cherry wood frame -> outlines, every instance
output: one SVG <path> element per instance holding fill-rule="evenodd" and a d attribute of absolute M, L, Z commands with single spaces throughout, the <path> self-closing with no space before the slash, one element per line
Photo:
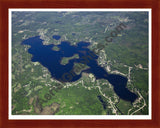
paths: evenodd
<path fill-rule="evenodd" d="M 160 35 L 159 31 L 160 27 L 159 23 L 160 23 L 160 0 L 136 0 L 132 1 L 128 0 L 84 0 L 49 0 L 13 0 L 15 1 L 7 0 L 0 0 L 0 127 L 3 128 L 37 128 L 35 127 L 41 128 L 46 127 L 44 128 L 49 128 L 53 127 L 58 128 L 76 128 L 74 127 L 83 128 L 107 128 L 112 127 L 112 128 L 116 127 L 121 128 L 131 127 L 154 128 L 160 128 L 160 109 L 159 111 L 160 105 L 160 68 L 159 45 L 160 41 L 158 40 Z M 8 46 L 9 42 L 8 38 L 8 29 L 9 25 L 8 18 L 8 14 L 9 8 L 107 8 L 151 8 L 152 10 L 152 119 L 150 120 L 8 120 L 8 83 L 9 85 L 8 78 Z"/>

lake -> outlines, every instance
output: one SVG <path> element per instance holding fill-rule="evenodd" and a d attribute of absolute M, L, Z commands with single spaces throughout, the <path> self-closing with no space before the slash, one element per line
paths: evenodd
<path fill-rule="evenodd" d="M 40 36 L 36 36 L 25 40 L 21 43 L 24 45 L 28 45 L 32 46 L 28 49 L 28 51 L 32 56 L 31 62 L 38 62 L 49 70 L 50 73 L 53 78 L 61 82 L 72 82 L 76 81 L 82 77 L 82 72 L 91 73 L 97 78 L 95 79 L 105 79 L 107 80 L 113 85 L 115 93 L 122 99 L 126 100 L 127 101 L 133 102 L 136 100 L 137 96 L 136 94 L 128 90 L 128 88 L 126 87 L 128 79 L 125 77 L 120 75 L 114 74 L 108 74 L 106 70 L 97 63 L 98 56 L 87 47 L 91 44 L 88 42 L 84 42 L 82 41 L 77 43 L 77 45 L 71 45 L 70 42 L 66 41 L 62 41 L 60 44 L 56 45 L 52 44 L 48 45 L 44 45 L 42 39 L 40 39 Z M 74 63 L 79 63 L 87 65 L 90 68 L 81 71 L 80 74 L 76 74 L 73 69 Z M 79 58 L 71 59 L 66 65 L 62 65 L 61 62 L 64 56 L 65 57 L 71 57 L 75 55 L 75 54 L 79 54 Z M 62 37 L 58 35 L 54 35 L 53 38 L 54 39 L 58 40 Z M 58 51 L 53 49 L 54 45 L 60 49 Z"/>

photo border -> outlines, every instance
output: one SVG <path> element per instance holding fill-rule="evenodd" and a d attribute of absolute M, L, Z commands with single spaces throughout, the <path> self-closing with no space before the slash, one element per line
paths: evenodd
<path fill-rule="evenodd" d="M 151 100 L 151 59 L 151 47 L 152 49 L 151 42 L 151 9 L 25 9 L 17 9 L 11 8 L 13 9 L 9 9 L 9 119 L 21 119 L 19 120 L 28 119 L 41 119 L 46 120 L 51 119 L 55 120 L 60 119 L 65 119 L 63 120 L 70 119 L 74 120 L 79 119 L 95 119 L 99 120 L 103 119 L 107 120 L 108 119 L 122 119 L 131 120 L 144 119 L 146 120 L 151 119 L 151 105 L 152 107 Z M 147 112 L 150 114 L 146 115 L 13 115 L 12 116 L 11 111 L 12 102 L 11 104 L 12 99 L 11 96 L 12 78 L 11 80 L 12 72 L 11 66 L 12 64 L 12 42 L 12 17 L 11 13 L 14 12 L 33 12 L 59 12 L 64 11 L 83 12 L 145 12 L 143 11 L 148 12 L 148 31 L 148 59 L 149 63 L 148 70 L 149 77 L 148 78 L 149 93 L 148 107 L 149 111 Z"/>

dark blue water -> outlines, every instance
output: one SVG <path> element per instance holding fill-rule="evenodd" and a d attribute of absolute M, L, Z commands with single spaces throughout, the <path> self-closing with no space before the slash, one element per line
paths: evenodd
<path fill-rule="evenodd" d="M 82 74 L 82 72 L 93 73 L 97 80 L 98 79 L 105 79 L 107 80 L 113 85 L 115 93 L 121 98 L 127 101 L 134 102 L 137 97 L 137 95 L 129 91 L 126 87 L 128 79 L 127 78 L 120 75 L 112 74 L 108 74 L 104 68 L 98 65 L 97 61 L 98 57 L 95 53 L 91 51 L 88 47 L 91 44 L 89 43 L 81 41 L 74 46 L 69 44 L 71 43 L 63 40 L 60 45 L 56 45 L 59 49 L 59 51 L 55 51 L 53 50 L 54 44 L 48 45 L 43 45 L 43 40 L 38 36 L 23 40 L 22 44 L 31 46 L 28 50 L 29 53 L 32 54 L 32 62 L 39 62 L 50 71 L 52 77 L 57 80 L 63 82 L 72 82 L 76 81 L 81 78 Z M 80 74 L 77 75 L 74 71 L 73 67 L 75 62 L 76 63 L 81 63 L 86 65 L 90 67 L 86 70 L 82 70 Z M 63 57 L 71 57 L 75 55 L 73 54 L 78 54 L 79 58 L 69 60 L 68 64 L 64 65 L 61 65 L 61 61 Z M 54 35 L 53 38 L 55 38 Z"/>
<path fill-rule="evenodd" d="M 71 34 L 74 36 L 77 34 L 73 33 Z"/>
<path fill-rule="evenodd" d="M 53 35 L 53 39 L 54 39 L 58 40 L 62 37 L 58 35 Z"/>
<path fill-rule="evenodd" d="M 64 24 L 60 21 L 55 21 L 55 23 L 62 24 Z"/>

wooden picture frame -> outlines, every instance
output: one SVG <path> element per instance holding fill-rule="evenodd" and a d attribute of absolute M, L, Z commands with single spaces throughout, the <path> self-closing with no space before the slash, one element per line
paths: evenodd
<path fill-rule="evenodd" d="M 49 127 L 64 128 L 68 127 L 70 128 L 75 127 L 84 128 L 95 127 L 99 128 L 100 127 L 104 128 L 115 127 L 129 127 L 156 128 L 160 127 L 160 110 L 159 112 L 160 104 L 160 78 L 159 71 L 160 73 L 159 63 L 160 65 L 160 60 L 158 56 L 159 54 L 159 42 L 158 37 L 160 36 L 159 32 L 160 26 L 158 23 L 160 23 L 160 18 L 159 20 L 160 12 L 159 10 L 160 6 L 160 2 L 157 0 L 138 0 L 134 1 L 124 0 L 117 0 L 109 1 L 99 0 L 101 1 L 95 0 L 94 1 L 88 0 L 77 0 L 75 1 L 71 0 L 67 1 L 63 0 L 55 1 L 57 0 L 49 1 L 40 1 L 34 0 L 30 1 L 22 0 L 24 1 L 18 0 L 10 1 L 6 0 L 6 1 L 1 0 L 0 3 L 0 60 L 0 127 L 5 128 L 15 128 L 13 127 L 19 128 L 36 127 L 40 128 L 45 127 L 51 128 Z M 8 99 L 9 95 L 8 90 L 9 80 L 8 82 L 9 74 L 8 62 L 9 51 L 8 47 L 9 43 L 9 35 L 8 37 L 9 29 L 9 19 L 8 14 L 9 8 L 107 8 L 105 9 L 114 8 L 148 8 L 152 9 L 152 119 L 150 120 L 120 120 L 82 120 L 84 119 L 78 120 L 9 120 L 8 107 Z"/>

